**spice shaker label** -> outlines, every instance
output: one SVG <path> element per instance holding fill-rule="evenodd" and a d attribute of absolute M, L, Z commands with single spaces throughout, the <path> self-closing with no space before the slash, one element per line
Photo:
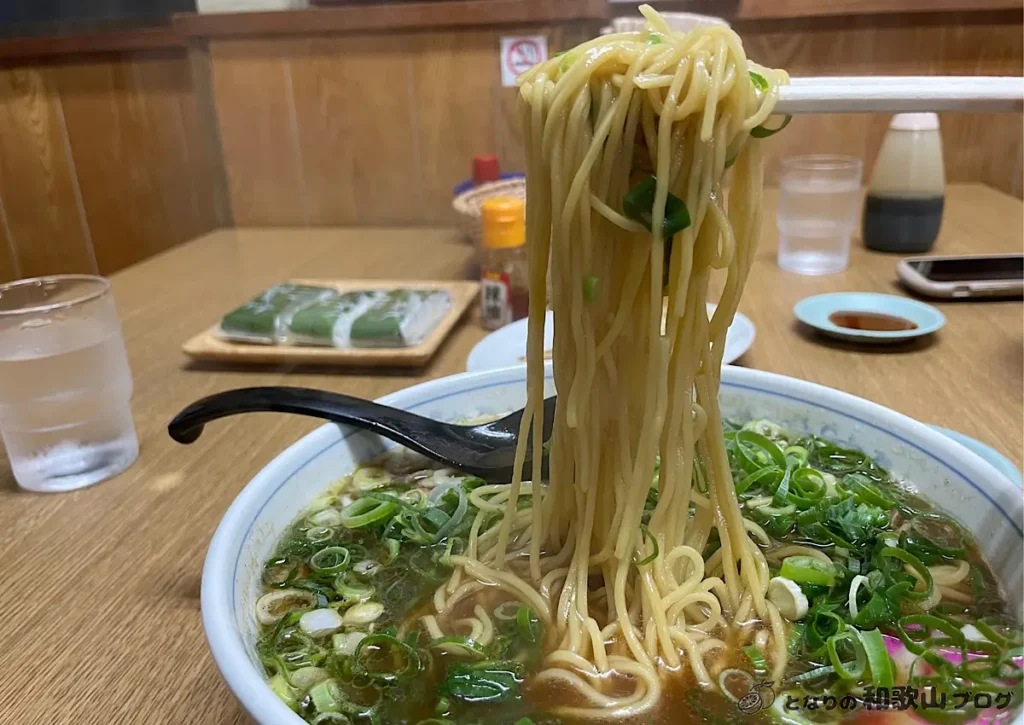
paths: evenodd
<path fill-rule="evenodd" d="M 513 312 L 511 302 L 511 285 L 509 275 L 502 273 L 484 271 L 481 281 L 481 312 L 483 325 L 489 329 L 495 329 L 513 322 Z"/>

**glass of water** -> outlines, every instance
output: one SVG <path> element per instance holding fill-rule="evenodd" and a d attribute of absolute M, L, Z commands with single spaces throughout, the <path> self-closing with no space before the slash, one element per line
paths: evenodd
<path fill-rule="evenodd" d="M 46 492 L 73 490 L 100 482 L 125 470 L 138 456 L 138 445 L 131 410 L 132 380 L 120 326 L 108 281 L 100 277 L 84 275 L 62 275 L 22 280 L 0 285 L 0 430 L 17 484 L 28 490 Z"/>
<path fill-rule="evenodd" d="M 854 157 L 831 155 L 809 155 L 788 158 L 783 161 L 777 221 L 779 233 L 778 264 L 783 269 L 805 275 L 819 275 L 839 272 L 846 268 L 849 260 L 850 240 L 857 221 L 861 189 L 862 161 Z"/>

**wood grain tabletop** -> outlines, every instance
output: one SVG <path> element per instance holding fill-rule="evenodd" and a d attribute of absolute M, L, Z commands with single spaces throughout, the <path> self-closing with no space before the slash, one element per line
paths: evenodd
<path fill-rule="evenodd" d="M 271 384 L 312 385 L 372 399 L 420 381 L 462 371 L 470 348 L 486 334 L 469 314 L 427 367 L 417 370 L 312 370 L 293 367 L 238 369 L 190 364 L 179 346 L 240 302 L 285 278 L 465 279 L 472 276 L 473 250 L 455 231 L 415 229 L 261 230 L 218 231 L 124 270 L 112 278 L 135 383 L 133 406 L 141 448 L 140 458 L 127 472 L 105 483 L 73 493 L 42 495 L 18 492 L 5 461 L 0 461 L 0 600 L 0 724 L 199 723 L 229 724 L 250 722 L 220 678 L 207 649 L 200 618 L 200 579 L 207 543 L 225 510 L 247 481 L 284 448 L 317 425 L 314 421 L 271 414 L 250 415 L 212 424 L 196 444 L 183 448 L 167 438 L 165 425 L 178 410 L 198 397 L 234 387 Z M 739 364 L 808 379 L 864 397 L 924 421 L 955 429 L 995 446 L 1020 467 L 1024 450 L 1024 305 L 1019 301 L 938 304 L 949 322 L 932 340 L 902 347 L 864 349 L 823 341 L 797 328 L 791 308 L 802 297 L 823 292 L 857 290 L 902 294 L 895 282 L 896 257 L 866 252 L 856 241 L 848 271 L 818 279 L 782 272 L 775 264 L 774 192 L 767 192 L 761 249 L 740 308 L 757 325 L 757 340 Z M 1022 252 L 1024 206 L 1020 201 L 979 185 L 949 186 L 945 219 L 936 254 Z"/>

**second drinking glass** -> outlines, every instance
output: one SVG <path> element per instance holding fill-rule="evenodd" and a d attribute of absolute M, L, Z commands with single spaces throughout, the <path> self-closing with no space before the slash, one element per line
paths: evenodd
<path fill-rule="evenodd" d="M 857 221 L 861 193 L 862 161 L 854 157 L 831 155 L 810 155 L 787 158 L 783 161 L 777 218 L 779 234 L 778 263 L 782 269 L 806 275 L 819 275 L 839 272 L 846 268 L 849 260 L 850 240 Z"/>

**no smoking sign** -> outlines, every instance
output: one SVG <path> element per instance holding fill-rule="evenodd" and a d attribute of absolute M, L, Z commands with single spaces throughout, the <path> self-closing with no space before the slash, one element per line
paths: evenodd
<path fill-rule="evenodd" d="M 502 85 L 506 87 L 514 87 L 516 77 L 537 63 L 547 60 L 547 41 L 545 36 L 503 36 L 501 40 L 501 69 Z"/>

